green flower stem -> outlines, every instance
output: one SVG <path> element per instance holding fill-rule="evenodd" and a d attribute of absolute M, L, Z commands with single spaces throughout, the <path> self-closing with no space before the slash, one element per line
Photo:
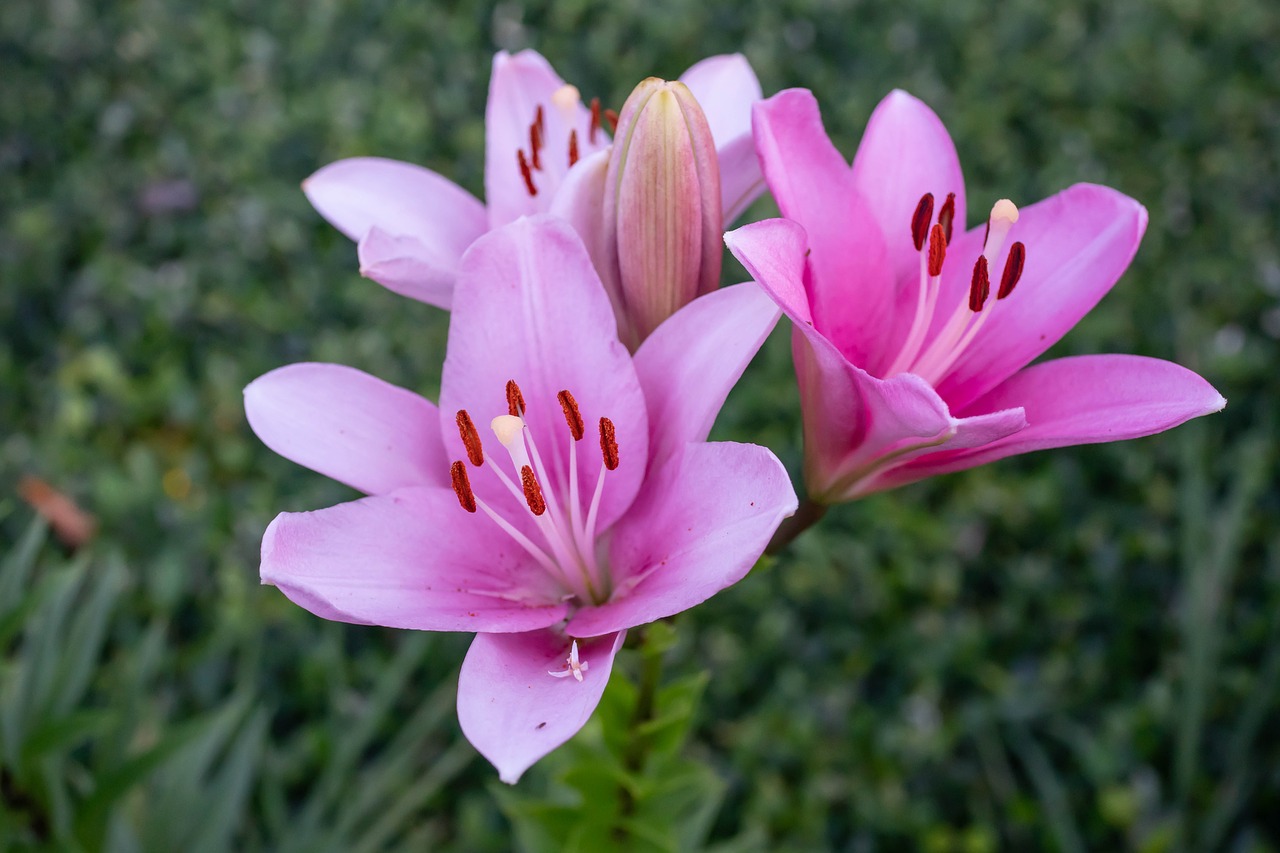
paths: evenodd
<path fill-rule="evenodd" d="M 778 554 L 803 532 L 818 522 L 827 513 L 828 505 L 815 502 L 809 497 L 800 503 L 796 513 L 782 522 L 763 553 L 770 556 Z"/>
<path fill-rule="evenodd" d="M 629 726 L 629 734 L 624 760 L 627 780 L 619 786 L 621 824 L 615 829 L 619 840 L 627 836 L 623 823 L 634 814 L 636 803 L 628 782 L 642 773 L 649 748 L 648 736 L 642 731 L 654 718 L 658 690 L 661 682 L 664 655 L 669 643 L 660 644 L 656 647 L 650 641 L 654 632 L 646 627 L 640 641 L 641 669 L 636 700 Z"/>

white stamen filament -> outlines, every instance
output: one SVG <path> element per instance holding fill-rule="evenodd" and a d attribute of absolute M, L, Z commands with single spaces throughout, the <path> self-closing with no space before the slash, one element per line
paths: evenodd
<path fill-rule="evenodd" d="M 528 465 L 539 485 L 547 510 L 533 519 L 551 552 L 549 556 L 539 548 L 539 553 L 556 565 L 555 576 L 583 601 L 601 602 L 609 595 L 609 583 L 599 564 L 595 550 L 595 512 L 602 492 L 605 467 L 601 465 L 601 475 L 586 523 L 581 524 L 576 449 L 570 435 L 568 510 L 561 504 L 545 463 L 524 420 L 518 416 L 502 415 L 491 420 L 491 427 L 499 442 L 507 449 L 517 475 Z M 525 490 L 495 464 L 492 468 L 507 489 L 520 504 L 528 506 Z M 506 524 L 503 529 L 515 529 Z"/>

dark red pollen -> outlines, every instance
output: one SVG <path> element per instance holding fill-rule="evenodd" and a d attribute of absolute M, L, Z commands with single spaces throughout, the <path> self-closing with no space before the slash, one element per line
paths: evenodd
<path fill-rule="evenodd" d="M 570 133 L 568 144 L 568 154 L 569 166 L 572 167 L 579 160 L 579 149 L 576 129 L 572 129 Z"/>
<path fill-rule="evenodd" d="M 1000 285 L 997 294 L 997 299 L 1004 299 L 1013 291 L 1022 274 L 1025 262 L 1026 252 L 1024 244 L 1019 241 L 1012 245 L 1004 268 Z"/>
<path fill-rule="evenodd" d="M 540 152 L 543 145 L 541 132 L 538 123 L 536 122 L 530 126 L 529 131 L 531 160 L 531 165 L 534 170 L 542 170 L 542 166 Z"/>
<path fill-rule="evenodd" d="M 601 127 L 601 105 L 598 97 L 593 97 L 590 104 L 591 116 L 588 138 L 590 144 L 594 145 L 596 142 L 596 136 Z"/>
<path fill-rule="evenodd" d="M 538 105 L 535 112 L 535 116 L 534 125 L 537 127 L 540 137 L 545 134 L 545 124 L 544 109 L 542 105 Z"/>
<path fill-rule="evenodd" d="M 466 449 L 468 458 L 472 464 L 478 467 L 482 465 L 484 460 L 482 444 L 474 424 L 466 410 L 458 410 L 456 417 L 456 421 L 462 441 Z"/>
<path fill-rule="evenodd" d="M 519 387 L 514 380 L 508 380 L 505 390 L 509 416 L 522 417 L 526 410 L 525 400 Z"/>
<path fill-rule="evenodd" d="M 982 310 L 990 292 L 990 284 L 988 262 L 985 256 L 980 255 L 975 264 L 972 277 L 969 298 L 969 309 L 976 313 Z"/>
<path fill-rule="evenodd" d="M 451 463 L 451 475 L 452 485 L 462 507 L 469 513 L 475 513 L 477 509 L 477 504 L 469 482 L 469 478 L 464 463 L 460 460 Z"/>
<path fill-rule="evenodd" d="M 532 171 L 526 155 L 523 149 L 517 151 L 518 157 L 518 165 L 527 191 L 531 197 L 536 196 L 538 192 L 533 180 Z"/>
<path fill-rule="evenodd" d="M 581 440 L 585 433 L 585 425 L 575 399 L 569 390 L 562 390 L 557 395 L 570 431 L 575 441 Z"/>
<path fill-rule="evenodd" d="M 946 198 L 938 214 L 938 223 L 943 226 L 945 236 L 948 244 L 952 241 L 953 227 L 953 223 L 955 212 L 955 193 L 948 193 Z"/>
<path fill-rule="evenodd" d="M 522 485 L 527 504 L 531 512 L 536 516 L 541 516 L 546 510 L 546 503 L 539 485 L 531 467 L 526 465 L 521 468 Z"/>
<path fill-rule="evenodd" d="M 619 118 L 618 114 L 615 110 L 609 109 L 604 109 L 604 119 L 609 124 L 611 132 L 616 132 Z"/>
<path fill-rule="evenodd" d="M 608 417 L 602 417 L 599 422 L 600 442 L 604 464 L 608 470 L 616 470 L 619 464 L 619 455 L 614 424 Z"/>
<path fill-rule="evenodd" d="M 927 264 L 929 277 L 936 277 L 940 275 L 946 254 L 947 242 L 942 225 L 935 224 L 930 231 L 929 238 L 928 259 Z"/>
<path fill-rule="evenodd" d="M 921 251 L 928 236 L 929 228 L 933 213 L 934 199 L 932 193 L 925 193 L 920 199 L 912 216 L 911 225 L 912 237 L 916 251 Z"/>

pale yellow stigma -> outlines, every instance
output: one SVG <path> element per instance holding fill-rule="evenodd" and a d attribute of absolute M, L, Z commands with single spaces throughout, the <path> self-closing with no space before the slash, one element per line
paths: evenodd
<path fill-rule="evenodd" d="M 514 444 L 521 439 L 524 422 L 521 417 L 509 415 L 501 415 L 492 419 L 491 427 L 500 443 L 510 451 Z"/>
<path fill-rule="evenodd" d="M 574 120 L 574 112 L 581 102 L 579 89 L 571 84 L 564 84 L 551 95 L 552 105 L 569 121 Z"/>
<path fill-rule="evenodd" d="M 1019 211 L 1016 205 L 1010 199 L 1001 199 L 996 202 L 991 211 L 991 220 L 1005 220 L 1010 224 L 1016 223 L 1019 218 Z"/>
<path fill-rule="evenodd" d="M 993 205 L 988 222 L 988 230 L 982 254 L 987 258 L 989 263 L 993 264 L 1004 245 L 1007 237 L 1019 217 L 1019 211 L 1016 205 L 1009 199 L 1000 199 Z"/>

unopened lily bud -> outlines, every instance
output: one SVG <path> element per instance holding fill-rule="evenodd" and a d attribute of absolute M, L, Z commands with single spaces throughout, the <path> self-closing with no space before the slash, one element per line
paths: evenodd
<path fill-rule="evenodd" d="M 698 296 L 717 288 L 721 267 L 722 204 L 717 153 L 707 120 L 689 89 L 682 83 L 650 78 L 639 84 L 625 103 L 618 122 L 608 168 L 604 201 L 605 241 L 615 252 L 618 293 L 612 294 L 619 312 L 619 330 L 632 350 L 669 316 Z"/>

